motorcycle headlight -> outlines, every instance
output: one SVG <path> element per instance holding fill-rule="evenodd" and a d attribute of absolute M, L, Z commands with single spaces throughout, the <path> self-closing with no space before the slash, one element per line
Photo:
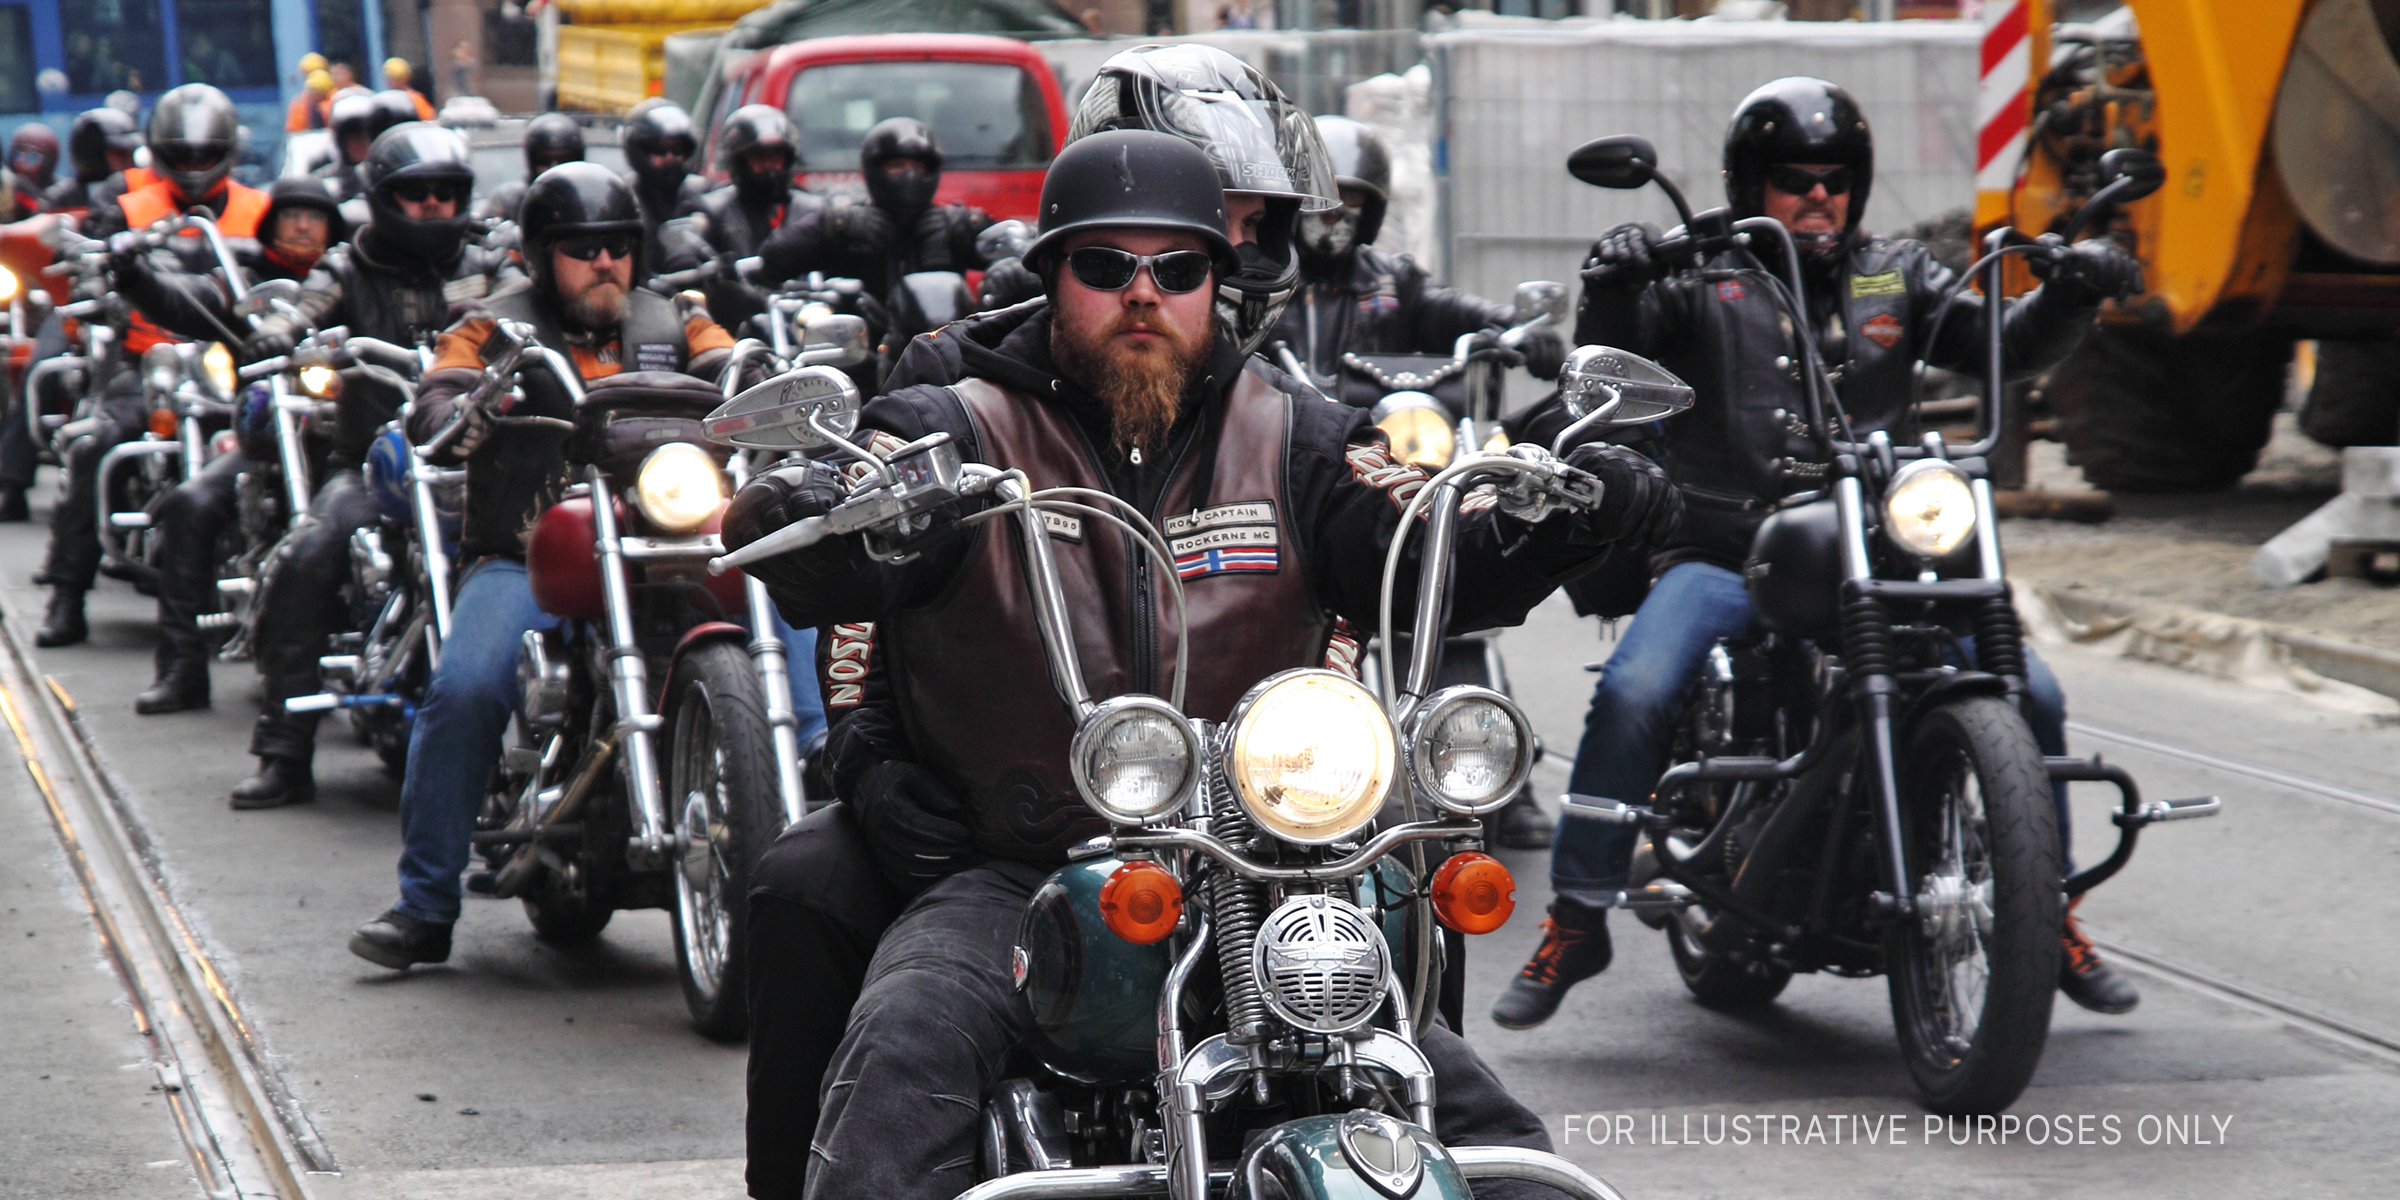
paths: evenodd
<path fill-rule="evenodd" d="M 1884 500 L 1886 527 L 1894 541 L 1904 549 L 1927 558 L 1944 558 L 1958 549 L 1976 529 L 1977 513 L 1971 486 L 1963 472 L 1941 460 L 1925 459 L 1906 464 L 1895 475 Z"/>
<path fill-rule="evenodd" d="M 1414 392 L 1402 392 L 1390 395 L 1376 405 L 1369 415 L 1390 441 L 1394 458 L 1419 467 L 1438 469 L 1448 465 L 1455 456 L 1457 436 L 1448 412 L 1429 394 Z"/>
<path fill-rule="evenodd" d="M 1418 793 L 1448 812 L 1478 816 L 1504 805 L 1523 786 L 1532 766 L 1533 737 L 1525 718 L 1512 702 L 1497 692 L 1480 687 L 1464 686 L 1443 689 L 1424 700 L 1410 715 L 1403 733 L 1411 780 Z"/>
<path fill-rule="evenodd" d="M 299 368 L 296 373 L 297 382 L 305 393 L 313 398 L 329 399 L 338 395 L 340 376 L 336 369 L 326 363 L 310 363 Z"/>
<path fill-rule="evenodd" d="M 1197 734 L 1185 719 L 1164 702 L 1149 696 L 1123 695 L 1101 703 L 1080 725 L 1072 742 L 1070 760 L 1073 777 L 1087 804 L 1113 823 L 1123 825 L 1147 824 L 1181 808 L 1195 789 L 1199 751 Z"/>
<path fill-rule="evenodd" d="M 222 399 L 232 399 L 240 385 L 233 352 L 224 342 L 211 342 L 201 353 L 201 365 L 203 377 L 216 396 Z"/>
<path fill-rule="evenodd" d="M 13 303 L 18 297 L 21 285 L 19 279 L 13 271 L 4 267 L 0 267 L 0 304 Z"/>
<path fill-rule="evenodd" d="M 183 363 L 174 344 L 160 343 L 145 351 L 142 360 L 142 369 L 145 381 L 154 394 L 152 398 L 154 404 L 171 404 L 171 393 L 183 382 L 184 372 Z"/>
<path fill-rule="evenodd" d="M 726 499 L 721 472 L 707 452 L 690 443 L 676 442 L 660 446 L 643 461 L 636 478 L 635 501 L 648 520 L 665 531 L 679 534 L 698 528 L 716 514 Z"/>
<path fill-rule="evenodd" d="M 1255 821 L 1276 837 L 1312 846 L 1342 840 L 1372 820 L 1393 783 L 1397 756 L 1392 728 L 1376 699 L 1355 681 L 1330 671 L 1312 669 L 1283 672 L 1255 686 L 1234 711 L 1224 765 L 1236 796 Z"/>

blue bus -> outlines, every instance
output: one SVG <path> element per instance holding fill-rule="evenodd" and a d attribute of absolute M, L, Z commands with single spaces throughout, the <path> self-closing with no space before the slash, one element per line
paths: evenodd
<path fill-rule="evenodd" d="M 221 87 L 239 106 L 251 136 L 245 160 L 272 165 L 282 142 L 286 104 L 300 90 L 295 65 L 311 50 L 356 66 L 362 84 L 382 86 L 376 65 L 384 54 L 382 0 L 0 0 L 0 141 L 26 120 L 44 121 L 64 134 L 74 115 L 99 104 L 110 91 L 130 90 L 149 102 L 166 89 L 193 81 Z"/>

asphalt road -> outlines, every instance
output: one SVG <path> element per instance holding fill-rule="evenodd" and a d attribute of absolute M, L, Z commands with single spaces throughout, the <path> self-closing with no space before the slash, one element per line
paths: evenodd
<path fill-rule="evenodd" d="M 2048 651 L 2084 727 L 2077 749 L 2100 749 L 2137 771 L 2149 795 L 2225 794 L 2222 819 L 2152 830 L 2131 866 L 2084 905 L 2092 929 L 2171 972 L 2124 962 L 2146 994 L 2135 1014 L 2106 1019 L 2060 1003 L 2045 1062 L 2015 1114 L 2046 1117 L 2043 1142 L 1929 1125 L 1898 1058 L 1882 981 L 1801 977 L 1767 1013 L 1738 1019 L 1699 1008 L 1682 991 L 1659 935 L 1620 919 L 1617 966 L 1576 991 L 1557 1018 L 1535 1032 L 1503 1032 L 1481 1015 L 1532 946 L 1547 893 L 1544 855 L 1507 853 L 1520 885 L 1516 918 L 1470 950 L 1469 1036 L 1574 1157 L 1633 1197 L 1982 1196 L 2385 1195 L 2400 1159 L 2389 1123 L 2400 1111 L 2400 1058 L 2285 1012 L 2299 1008 L 2400 1043 L 2400 898 L 2391 888 L 2400 853 L 2400 729 L 2069 647 Z M 342 1175 L 317 1181 L 327 1197 L 739 1196 L 743 1051 L 702 1041 L 686 1024 L 663 913 L 622 913 L 595 947 L 566 953 L 537 944 L 515 904 L 471 899 L 450 965 L 394 976 L 347 954 L 347 931 L 391 902 L 397 787 L 336 720 L 323 729 L 315 806 L 257 813 L 229 812 L 225 791 L 243 775 L 255 689 L 247 666 L 219 665 L 213 710 L 141 719 L 129 703 L 150 678 L 151 602 L 116 583 L 92 595 L 93 640 L 40 658 L 75 702 L 161 849 L 171 883 Z M 11 763 L 0 781 L 0 974 L 13 984 L 0 1039 L 8 1127 L 0 1142 L 0 1195 L 172 1195 L 190 1186 L 171 1125 L 127 1064 L 139 1051 L 25 773 Z M 1505 642 L 1517 688 L 1555 754 L 1542 786 L 1556 793 L 1603 643 L 1556 601 Z M 27 585 L 45 529 L 0 525 L 0 594 L 11 621 L 38 621 L 43 594 Z M 2078 797 L 2079 857 L 2097 859 L 2111 838 L 2103 788 Z M 2293 777 L 2280 782 L 2198 763 L 2154 747 L 2182 748 Z M 2063 1124 L 2089 1144 L 2060 1144 L 2046 1132 Z"/>

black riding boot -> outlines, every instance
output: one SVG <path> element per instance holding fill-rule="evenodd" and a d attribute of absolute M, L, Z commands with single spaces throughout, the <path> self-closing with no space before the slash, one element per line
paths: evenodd
<path fill-rule="evenodd" d="M 43 625 L 36 633 L 35 644 L 40 647 L 49 648 L 77 644 L 86 640 L 89 632 L 84 609 L 85 589 L 63 586 L 54 587 Z"/>

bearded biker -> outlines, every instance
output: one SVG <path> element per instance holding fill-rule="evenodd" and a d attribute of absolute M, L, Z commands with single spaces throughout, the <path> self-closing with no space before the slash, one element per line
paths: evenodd
<path fill-rule="evenodd" d="M 473 182 L 471 154 L 463 136 L 436 125 L 411 121 L 379 135 L 362 167 L 370 223 L 351 244 L 333 249 L 309 277 L 294 314 L 267 316 L 242 346 L 245 359 L 255 362 L 285 354 L 311 329 L 344 326 L 352 337 L 370 337 L 402 347 L 428 345 L 448 322 L 452 306 L 478 302 L 518 275 L 502 256 L 470 240 L 468 212 Z M 405 395 L 379 373 L 355 365 L 344 370 L 308 511 L 275 548 L 253 602 L 258 614 L 252 654 L 261 678 L 262 707 L 249 747 L 260 768 L 231 791 L 232 808 L 255 809 L 305 802 L 314 797 L 313 755 L 319 712 L 287 712 L 284 701 L 319 689 L 318 660 L 348 617 L 339 590 L 349 571 L 351 536 L 378 519 L 360 467 L 373 437 L 398 412 Z"/>
<path fill-rule="evenodd" d="M 206 84 L 186 84 L 166 92 L 153 108 L 148 140 L 160 178 L 108 202 L 94 203 L 83 226 L 87 236 L 112 241 L 112 253 L 120 259 L 145 254 L 138 237 L 154 223 L 197 209 L 211 214 L 221 233 L 229 238 L 254 238 L 270 201 L 266 194 L 231 180 L 240 133 L 238 114 L 226 94 Z M 100 463 L 110 447 L 139 436 L 147 417 L 139 361 L 151 347 L 179 340 L 138 310 L 129 321 L 113 376 L 92 383 L 100 391 L 97 426 L 68 445 L 65 457 L 66 488 L 52 515 L 52 538 L 40 580 L 52 588 L 51 602 L 35 642 L 42 647 L 70 645 L 87 639 L 83 597 L 94 584 L 102 554 L 97 518 Z M 188 231 L 172 239 L 169 252 L 186 262 L 188 274 L 203 275 L 216 264 L 203 237 Z"/>
<path fill-rule="evenodd" d="M 469 474 L 458 559 L 465 564 L 454 599 L 452 631 L 413 724 L 400 803 L 403 840 L 397 905 L 356 930 L 348 947 L 362 958 L 391 969 L 447 961 L 477 812 L 509 718 L 520 700 L 516 669 L 524 633 L 558 625 L 533 600 L 523 559 L 531 529 L 565 486 L 564 433 L 544 427 L 496 428 L 473 394 L 481 380 L 484 350 L 501 319 L 531 324 L 534 342 L 562 353 L 587 382 L 628 370 L 677 371 L 713 381 L 730 357 L 733 339 L 702 311 L 686 314 L 681 303 L 633 287 L 643 237 L 640 213 L 628 184 L 599 164 L 573 162 L 547 170 L 528 188 L 519 217 L 532 281 L 504 289 L 442 334 L 410 414 L 409 435 L 421 445 L 441 443 L 432 458 L 439 465 L 463 464 Z M 528 370 L 520 378 L 523 395 L 507 415 L 571 418 L 573 404 L 544 371 Z"/>
<path fill-rule="evenodd" d="M 1388 152 L 1370 127 L 1345 117 L 1319 116 L 1314 121 L 1328 151 L 1342 203 L 1337 209 L 1301 217 L 1296 239 L 1301 285 L 1272 336 L 1278 349 L 1290 349 L 1326 394 L 1338 396 L 1343 354 L 1451 354 L 1460 336 L 1478 335 L 1478 350 L 1519 359 L 1536 378 L 1556 379 L 1567 347 L 1556 331 L 1537 332 L 1516 351 L 1499 350 L 1499 336 L 1509 324 L 1511 308 L 1456 289 L 1436 285 L 1413 260 L 1375 247 L 1391 197 L 1391 166 Z M 1496 814 L 1498 843 L 1513 848 L 1543 848 L 1551 844 L 1552 825 L 1528 790 Z"/>
<path fill-rule="evenodd" d="M 1657 359 L 1696 388 L 1696 405 L 1666 426 L 1656 452 L 1685 501 L 1685 520 L 1652 563 L 1655 581 L 1602 671 L 1568 787 L 1577 796 L 1640 804 L 1666 765 L 1682 699 L 1715 641 L 1741 634 L 1753 621 L 1741 570 L 1755 531 L 1779 498 L 1816 487 L 1825 467 L 1803 421 L 1803 385 L 1781 307 L 1773 299 L 1779 251 L 1734 251 L 1709 262 L 1710 274 L 1673 276 L 1650 254 L 1656 231 L 1627 224 L 1600 238 L 1587 265 L 1575 342 L 1610 345 Z M 1859 229 L 1873 178 L 1873 145 L 1865 116 L 1845 90 L 1821 80 L 1795 76 L 1763 85 L 1738 106 L 1725 139 L 1724 180 L 1735 217 L 1765 215 L 1787 226 L 1800 250 L 1810 328 L 1855 438 L 1880 429 L 1906 435 L 1916 362 L 1975 373 L 1982 367 L 1981 299 L 1959 295 L 1934 335 L 1937 314 L 1956 277 L 1917 242 L 1870 237 Z M 1626 885 L 1637 830 L 1566 817 L 1552 855 L 1553 903 L 1540 947 L 1491 1010 L 1496 1024 L 1528 1029 L 1550 1018 L 1571 986 L 1606 969 L 1612 956 L 1603 899 Z M 2001 324 L 2006 362 L 2029 373 L 2064 357 L 2102 300 L 2139 291 L 2139 264 L 2104 238 L 2075 243 L 2047 270 L 2044 286 L 2008 306 Z M 2086 1009 L 2120 1014 L 2138 1003 L 2136 990 L 2099 960 L 2069 915 L 2060 988 Z M 2029 721 L 2045 755 L 2065 755 L 2064 697 L 2053 674 L 2028 648 Z M 1535 433 L 1564 423 L 1554 403 L 1530 413 L 1521 431 Z M 2059 829 L 2068 833 L 2064 786 L 2058 785 Z"/>
<path fill-rule="evenodd" d="M 1363 410 L 1330 404 L 1220 335 L 1212 314 L 1216 281 L 1238 270 L 1215 166 L 1187 140 L 1144 130 L 1095 134 L 1072 143 L 1051 166 L 1042 200 L 1044 227 L 1027 260 L 1048 281 L 1048 300 L 954 385 L 902 387 L 867 405 L 858 437 L 882 452 L 936 431 L 949 433 L 969 460 L 1029 470 L 1037 487 L 1070 484 L 1108 491 L 1149 514 L 1272 511 L 1248 544 L 1275 547 L 1275 570 L 1181 569 L 1192 610 L 1191 711 L 1218 718 L 1247 687 L 1279 669 L 1324 664 L 1339 616 L 1371 628 L 1388 544 L 1417 471 L 1397 463 Z M 1027 898 L 1070 846 L 1100 826 L 1065 781 L 1070 718 L 1055 696 L 1024 604 L 1005 590 L 1008 538 L 966 534 L 899 568 L 877 566 L 847 537 L 755 565 L 795 624 L 879 623 L 877 653 L 894 684 L 892 710 L 912 757 L 878 768 L 965 835 L 948 867 L 900 910 L 878 943 L 824 1091 L 805 1196 L 951 1197 L 972 1183 L 978 1106 L 940 1098 L 984 1096 L 1030 1023 L 1008 961 Z M 1603 508 L 1529 526 L 1487 507 L 1462 523 L 1457 620 L 1510 622 L 1614 541 L 1672 523 L 1677 506 L 1654 466 L 1619 447 L 1576 447 L 1569 459 L 1606 481 Z M 1057 545 L 1076 611 L 1115 629 L 1150 629 L 1084 659 L 1098 693 L 1154 690 L 1164 669 L 1155 585 L 1094 564 L 1098 539 Z M 1437 1025 L 1422 1040 L 1438 1074 L 1441 1135 L 1458 1142 L 1548 1147 L 1540 1120 L 1511 1100 L 1456 1034 Z M 743 490 L 726 518 L 729 547 L 826 510 L 844 494 L 841 473 L 813 464 L 776 470 Z"/>

